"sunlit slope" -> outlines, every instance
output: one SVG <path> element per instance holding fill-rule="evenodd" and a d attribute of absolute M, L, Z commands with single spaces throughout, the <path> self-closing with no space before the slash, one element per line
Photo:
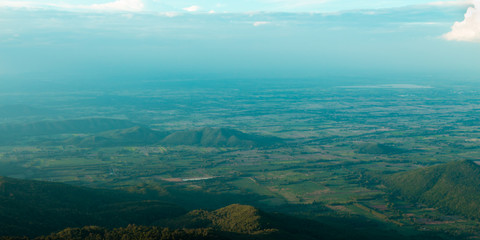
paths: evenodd
<path fill-rule="evenodd" d="M 192 211 L 185 215 L 170 222 L 169 225 L 174 226 L 178 226 L 190 228 L 208 227 L 213 228 L 219 231 L 242 233 L 248 234 L 259 233 L 271 230 L 272 231 L 278 231 L 278 229 L 271 229 L 270 224 L 274 220 L 265 213 L 254 207 L 247 205 L 233 204 L 226 207 L 218 209 L 214 211 L 198 210 Z"/>
<path fill-rule="evenodd" d="M 385 177 L 385 183 L 392 189 L 393 193 L 398 194 L 412 201 L 418 201 L 434 207 L 440 208 L 448 213 L 455 214 L 460 214 L 465 216 L 479 218 L 480 216 L 480 168 L 475 162 L 466 160 L 462 161 L 457 161 L 407 172 L 403 172 L 391 175 Z"/>
<path fill-rule="evenodd" d="M 22 180 L 0 177 L 0 236 L 7 235 L 24 235 L 35 236 L 52 232 L 68 227 L 79 227 L 87 225 L 97 225 L 110 227 L 123 226 L 131 223 L 142 224 L 149 224 L 163 218 L 178 216 L 184 213 L 183 209 L 175 205 L 157 201 L 148 201 L 140 196 L 118 191 L 112 191 L 92 189 L 77 187 L 65 184 L 39 181 Z"/>

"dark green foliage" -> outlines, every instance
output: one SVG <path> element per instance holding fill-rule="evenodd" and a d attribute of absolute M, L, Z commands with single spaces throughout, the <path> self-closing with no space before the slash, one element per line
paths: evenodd
<path fill-rule="evenodd" d="M 221 233 L 231 239 L 274 239 L 278 240 L 297 239 L 403 239 L 407 238 L 412 239 L 442 239 L 443 236 L 435 233 L 417 233 L 407 237 L 398 232 L 390 230 L 383 230 L 386 226 L 380 223 L 371 221 L 364 218 L 344 218 L 337 216 L 319 218 L 315 220 L 306 219 L 278 213 L 269 213 L 247 205 L 234 204 L 212 211 L 198 210 L 194 210 L 183 216 L 170 220 L 158 221 L 159 224 L 169 226 L 173 228 L 208 228 Z"/>
<path fill-rule="evenodd" d="M 29 238 L 24 236 L 24 237 L 8 236 L 0 236 L 0 240 L 29 240 Z"/>
<path fill-rule="evenodd" d="M 451 214 L 458 214 L 469 217 L 480 218 L 480 167 L 472 161 L 465 161 L 457 161 L 407 172 L 398 173 L 384 177 L 384 182 L 392 189 L 393 193 L 404 197 L 412 201 L 418 201 L 443 210 Z"/>
<path fill-rule="evenodd" d="M 209 229 L 193 229 L 171 230 L 167 228 L 130 225 L 124 228 L 117 228 L 110 230 L 101 227 L 91 226 L 80 228 L 68 228 L 56 233 L 51 234 L 47 236 L 35 238 L 37 240 L 101 240 L 159 240 L 196 240 L 209 239 L 213 240 L 222 238 Z"/>
<path fill-rule="evenodd" d="M 253 147 L 273 145 L 281 142 L 281 138 L 262 136 L 247 134 L 237 130 L 225 128 L 210 128 L 208 127 L 197 130 L 180 131 L 172 133 L 162 140 L 162 144 L 173 145 L 195 145 L 213 147 Z"/>
<path fill-rule="evenodd" d="M 251 206 L 235 204 L 213 211 L 195 210 L 186 214 L 182 209 L 174 205 L 152 200 L 143 200 L 137 195 L 128 194 L 123 192 L 99 190 L 75 187 L 64 184 L 1 178 L 0 183 L 0 235 L 21 236 L 26 235 L 30 237 L 49 234 L 55 231 L 61 231 L 44 237 L 39 237 L 38 240 L 115 239 L 232 239 L 365 239 L 405 239 L 401 234 L 382 230 L 382 224 L 365 224 L 364 219 L 347 222 L 334 218 L 325 219 L 320 222 L 276 213 L 268 213 Z M 117 228 L 110 230 L 103 227 L 111 228 L 125 226 L 130 223 L 145 225 L 141 226 L 131 225 L 125 228 Z M 169 226 L 176 230 L 158 227 L 152 227 L 152 225 Z M 5 237 L 1 240 L 18 240 L 26 238 L 13 238 Z M 433 235 L 424 235 L 417 235 L 423 240 Z M 96 227 L 71 228 L 91 225 L 102 226 Z M 347 232 L 343 231 L 346 227 L 351 230 Z"/>
<path fill-rule="evenodd" d="M 399 154 L 404 153 L 407 151 L 406 150 L 389 145 L 376 143 L 365 143 L 367 144 L 363 144 L 358 147 L 358 153 L 367 154 Z"/>
<path fill-rule="evenodd" d="M 160 219 L 182 215 L 186 211 L 175 205 L 157 201 L 146 200 L 137 195 L 116 191 L 101 190 L 76 187 L 64 184 L 47 182 L 20 180 L 1 177 L 0 182 L 0 235 L 26 235 L 33 236 L 48 233 L 68 227 L 78 227 L 88 225 L 98 225 L 111 227 L 124 226 L 131 223 L 142 224 L 149 224 Z"/>

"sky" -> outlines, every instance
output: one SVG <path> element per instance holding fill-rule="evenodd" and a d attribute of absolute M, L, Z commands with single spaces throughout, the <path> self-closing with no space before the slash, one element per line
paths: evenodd
<path fill-rule="evenodd" d="M 21 85 L 26 83 L 67 84 L 74 82 L 102 83 L 145 82 L 167 79 L 203 79 L 330 78 L 340 80 L 344 78 L 373 78 L 388 81 L 415 81 L 436 79 L 480 81 L 479 59 L 480 53 L 480 0 L 464 1 L 393 0 L 385 1 L 331 0 L 246 0 L 242 1 L 130 0 L 28 0 L 0 0 L 0 85 L 14 82 Z"/>
<path fill-rule="evenodd" d="M 225 1 L 213 0 L 109 0 L 30 0 L 26 1 L 18 0 L 0 0 L 0 5 L 18 7 L 24 6 L 35 7 L 45 7 L 69 9 L 103 9 L 133 11 L 143 11 L 166 12 L 172 11 L 179 12 L 250 12 L 254 11 L 273 12 L 333 12 L 364 9 L 394 8 L 414 5 L 429 4 L 464 5 L 472 2 L 470 1 L 445 1 L 440 0 L 435 2 L 431 0 L 371 0 L 367 1 L 351 0 L 244 0 L 240 1 L 229 0 Z"/>

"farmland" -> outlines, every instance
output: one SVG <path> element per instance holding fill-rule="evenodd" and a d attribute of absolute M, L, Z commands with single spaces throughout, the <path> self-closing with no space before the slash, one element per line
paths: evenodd
<path fill-rule="evenodd" d="M 287 86 L 280 81 L 268 87 L 258 87 L 253 81 L 224 87 L 199 86 L 189 87 L 181 83 L 170 83 L 165 86 L 154 86 L 146 90 L 113 90 L 108 93 L 94 92 L 68 92 L 44 96 L 22 93 L 0 96 L 3 102 L 26 105 L 35 110 L 30 117 L 5 116 L 0 121 L 4 124 L 23 124 L 38 121 L 58 121 L 66 119 L 109 118 L 126 120 L 156 131 L 172 133 L 206 128 L 226 128 L 270 139 L 282 139 L 279 143 L 257 146 L 237 145 L 167 144 L 161 141 L 144 143 L 135 141 L 114 145 L 83 145 L 67 140 L 73 137 L 104 137 L 111 129 L 86 133 L 64 133 L 29 136 L 13 141 L 5 141 L 0 148 L 0 176 L 68 183 L 81 186 L 122 189 L 168 197 L 164 192 L 177 193 L 178 201 L 191 208 L 215 209 L 233 203 L 250 204 L 263 209 L 283 212 L 315 219 L 332 215 L 365 217 L 371 221 L 385 223 L 393 229 L 431 231 L 439 231 L 458 236 L 480 236 L 480 221 L 459 216 L 450 215 L 429 206 L 412 203 L 389 194 L 381 183 L 365 183 L 364 174 L 390 174 L 453 161 L 478 159 L 480 148 L 480 120 L 478 113 L 480 106 L 480 95 L 475 87 L 463 86 L 448 89 L 440 85 L 393 85 L 339 86 L 324 84 L 300 83 Z M 223 198 L 212 202 L 201 199 L 212 195 Z M 197 202 L 187 202 L 193 196 L 197 198 Z"/>

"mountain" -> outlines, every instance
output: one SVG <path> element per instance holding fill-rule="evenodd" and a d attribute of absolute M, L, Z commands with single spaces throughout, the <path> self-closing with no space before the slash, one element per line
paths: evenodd
<path fill-rule="evenodd" d="M 463 160 L 465 161 L 457 161 L 405 172 L 385 176 L 383 180 L 385 184 L 391 189 L 392 193 L 398 195 L 415 202 L 420 202 L 440 209 L 451 214 L 457 214 L 469 217 L 480 218 L 480 167 L 473 161 Z"/>
<path fill-rule="evenodd" d="M 271 231 L 278 231 L 278 229 L 271 229 L 268 223 L 271 222 L 271 217 L 267 216 L 267 214 L 252 206 L 236 204 L 234 204 L 213 211 L 199 210 L 195 210 L 169 223 L 168 225 L 189 228 L 212 228 L 219 231 L 247 234 L 254 234 Z"/>
<path fill-rule="evenodd" d="M 106 227 L 118 227 L 133 223 L 147 225 L 164 218 L 169 218 L 179 216 L 185 213 L 182 207 L 172 204 L 143 198 L 142 196 L 120 191 L 106 190 L 77 187 L 65 184 L 40 181 L 22 180 L 4 177 L 0 177 L 0 236 L 6 235 L 35 236 L 46 234 L 68 227 L 78 227 L 92 225 L 98 225 Z"/>
<path fill-rule="evenodd" d="M 210 147 L 256 147 L 272 145 L 282 142 L 280 138 L 247 134 L 237 130 L 225 128 L 204 128 L 196 130 L 191 130 L 179 131 L 171 133 L 167 132 L 153 130 L 147 127 L 141 126 L 130 127 L 132 128 L 113 130 L 85 136 L 76 136 L 65 139 L 67 140 L 49 142 L 49 144 L 62 144 L 82 146 L 86 147 L 91 146 L 107 146 L 142 145 L 161 144 L 170 146 L 183 145 L 188 145 Z"/>
<path fill-rule="evenodd" d="M 42 236 L 34 239 L 39 240 L 86 240 L 84 239 L 92 240 L 96 239 L 111 240 L 212 240 L 229 239 L 219 236 L 219 233 L 215 232 L 210 229 L 177 229 L 173 230 L 166 228 L 151 226 L 142 226 L 130 225 L 123 228 L 108 229 L 96 226 L 88 226 L 81 228 L 68 228 L 56 233 L 53 233 L 47 236 Z M 22 238 L 17 238 L 20 240 L 27 240 Z M 7 240 L 17 240 L 16 238 Z"/>
<path fill-rule="evenodd" d="M 404 153 L 407 151 L 406 150 L 389 145 L 376 143 L 365 143 L 367 144 L 362 144 L 358 146 L 358 153 L 367 154 L 377 154 L 375 155 L 382 154 L 399 154 Z"/>
<path fill-rule="evenodd" d="M 80 228 L 68 228 L 44 237 L 40 237 L 35 239 L 50 240 L 60 239 L 64 240 L 83 239 L 87 238 L 92 239 L 162 239 L 207 239 L 211 240 L 220 239 L 293 239 L 294 236 L 290 234 L 283 236 L 276 234 L 277 229 L 267 229 L 265 224 L 260 222 L 264 220 L 266 214 L 251 206 L 245 205 L 234 204 L 223 208 L 212 211 L 199 210 L 195 210 L 171 222 L 172 228 L 168 228 L 155 226 L 138 226 L 132 225 L 122 228 L 108 229 L 92 226 Z"/>
<path fill-rule="evenodd" d="M 161 143 L 168 145 L 195 145 L 209 147 L 255 147 L 272 145 L 280 143 L 282 140 L 276 137 L 271 137 L 247 134 L 237 130 L 226 128 L 213 128 L 207 127 L 200 129 L 174 132 L 164 138 Z"/>
<path fill-rule="evenodd" d="M 373 223 L 360 218 L 342 218 L 331 216 L 311 220 L 283 214 L 266 212 L 249 205 L 234 204 L 215 210 L 195 210 L 188 212 L 175 204 L 163 202 L 153 199 L 146 199 L 144 196 L 120 191 L 95 189 L 71 186 L 66 184 L 38 181 L 22 180 L 0 177 L 0 238 L 4 240 L 35 238 L 39 240 L 108 239 L 213 239 L 262 239 L 266 240 L 309 239 L 403 239 L 407 237 L 399 232 L 384 229 L 384 225 Z M 439 239 L 436 233 L 419 233 L 415 235 L 409 234 L 409 239 Z M 1 237 L 1 236 L 28 236 L 26 237 Z M 197 201 L 194 197 L 190 201 Z"/>
<path fill-rule="evenodd" d="M 147 127 L 141 126 L 135 126 L 135 127 L 124 129 L 107 131 L 95 135 L 85 136 L 80 136 L 72 137 L 62 141 L 62 144 L 82 146 L 88 147 L 89 146 L 113 146 L 136 145 L 148 145 L 157 143 L 161 141 L 168 133 L 153 130 Z"/>
<path fill-rule="evenodd" d="M 0 125 L 0 142 L 9 142 L 23 137 L 27 137 L 62 134 L 79 134 L 94 133 L 116 129 L 123 129 L 136 126 L 137 125 L 127 120 L 104 118 L 88 118 L 84 119 L 69 120 L 55 121 L 44 121 L 21 124 L 6 124 Z"/>
<path fill-rule="evenodd" d="M 157 224 L 174 228 L 199 229 L 212 229 L 218 236 L 222 236 L 228 239 L 288 240 L 293 239 L 303 239 L 307 240 L 320 239 L 433 239 L 443 239 L 443 236 L 433 233 L 410 233 L 408 237 L 399 232 L 390 230 L 386 230 L 384 225 L 377 223 L 369 223 L 369 221 L 363 218 L 320 217 L 315 220 L 302 218 L 278 213 L 266 212 L 249 205 L 233 204 L 213 211 L 199 210 L 193 210 L 183 216 L 175 218 L 171 220 L 168 219 L 160 220 Z"/>

